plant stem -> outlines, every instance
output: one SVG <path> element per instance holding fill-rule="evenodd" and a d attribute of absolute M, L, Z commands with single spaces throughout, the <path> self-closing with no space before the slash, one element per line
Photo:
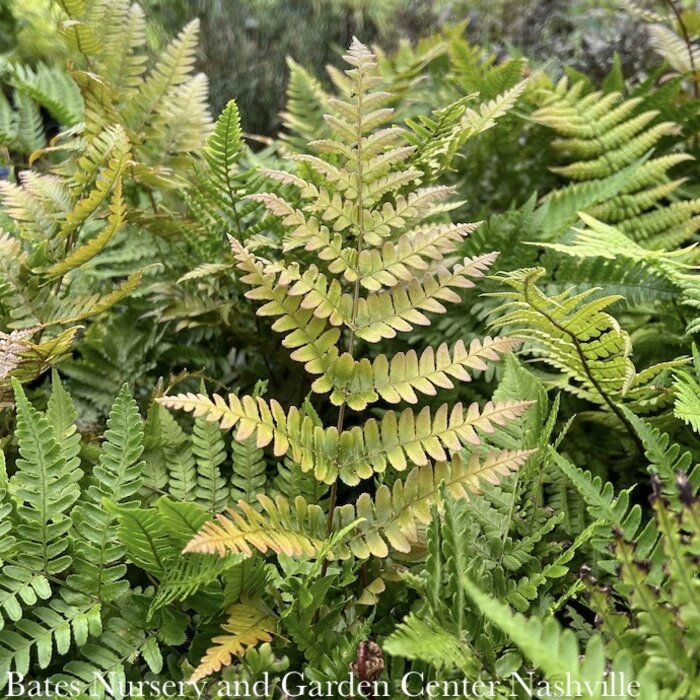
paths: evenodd
<path fill-rule="evenodd" d="M 363 195 L 362 183 L 363 179 L 362 150 L 362 111 L 363 107 L 362 74 L 358 72 L 357 109 L 357 139 L 356 172 L 358 193 L 355 205 L 357 218 L 357 244 L 356 248 L 358 260 L 363 248 L 364 236 Z M 360 279 L 359 274 L 355 281 L 347 352 L 352 358 L 354 354 L 354 346 L 356 334 L 356 322 L 360 290 Z M 337 475 L 331 489 L 327 522 L 327 532 L 331 532 L 337 500 L 338 478 Z M 337 425 L 338 434 L 342 434 L 346 410 L 347 387 L 343 402 L 340 406 Z"/>
<path fill-rule="evenodd" d="M 693 45 L 686 26 L 683 20 L 681 13 L 673 0 L 665 0 L 667 4 L 675 16 L 687 49 L 688 53 L 690 68 L 692 74 L 691 79 L 691 83 L 693 87 L 693 93 L 696 100 L 700 98 L 700 85 L 694 54 Z"/>

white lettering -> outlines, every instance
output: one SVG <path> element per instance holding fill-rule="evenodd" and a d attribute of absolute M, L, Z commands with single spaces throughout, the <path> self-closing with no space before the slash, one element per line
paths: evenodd
<path fill-rule="evenodd" d="M 12 672 L 7 673 L 9 697 L 18 697 L 25 694 L 25 690 L 23 682 L 24 680 L 24 676 L 18 673 Z"/>
<path fill-rule="evenodd" d="M 416 676 L 422 685 L 424 681 L 424 674 L 420 672 L 412 671 L 407 673 L 402 677 L 401 684 L 401 692 L 407 697 L 420 697 L 423 693 L 422 689 L 417 693 L 412 693 L 409 686 L 410 680 L 412 676 Z"/>
<path fill-rule="evenodd" d="M 281 687 L 284 694 L 290 698 L 303 697 L 307 687 L 303 684 L 304 678 L 303 673 L 292 671 L 285 674 L 282 678 Z M 290 688 L 288 683 L 292 678 L 296 679 L 294 685 L 298 684 L 297 692 Z"/>

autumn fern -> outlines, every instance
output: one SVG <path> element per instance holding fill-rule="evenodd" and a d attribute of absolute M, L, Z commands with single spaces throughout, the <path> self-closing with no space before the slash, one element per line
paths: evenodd
<path fill-rule="evenodd" d="M 421 395 L 431 397 L 440 389 L 453 387 L 516 346 L 516 341 L 498 338 L 374 357 L 361 356 L 363 347 L 431 323 L 429 314 L 440 314 L 490 268 L 496 253 L 447 263 L 461 240 L 475 228 L 475 224 L 444 224 L 432 219 L 453 192 L 449 187 L 419 187 L 424 175 L 409 163 L 416 147 L 407 144 L 404 130 L 392 123 L 391 94 L 380 90 L 374 55 L 355 39 L 345 59 L 352 66 L 346 73 L 351 88 L 344 99 L 329 99 L 330 114 L 325 117 L 331 136 L 309 144 L 315 154 L 293 155 L 299 174 L 266 169 L 265 175 L 298 190 L 299 205 L 271 192 L 251 195 L 286 226 L 283 249 L 297 254 L 297 262 L 272 262 L 258 256 L 233 237 L 230 241 L 241 281 L 250 288 L 245 296 L 262 304 L 257 315 L 274 319 L 272 329 L 283 336 L 282 344 L 311 377 L 313 394 L 326 395 L 339 414 L 335 426 L 323 426 L 306 412 L 255 396 L 186 394 L 158 399 L 162 406 L 185 410 L 234 431 L 234 441 L 242 446 L 253 440 L 258 450 L 270 446 L 276 459 L 290 458 L 301 470 L 332 488 L 326 508 L 307 502 L 302 494 L 290 499 L 257 494 L 257 509 L 245 500 L 202 528 L 186 547 L 187 552 L 238 553 L 250 558 L 254 552 L 310 556 L 323 551 L 325 541 L 350 527 L 350 532 L 323 557 L 350 558 L 387 557 L 392 550 L 407 553 L 419 541 L 442 482 L 457 499 L 479 491 L 481 481 L 496 482 L 520 466 L 530 452 L 488 450 L 481 438 L 520 416 L 530 403 L 519 401 L 489 402 L 484 406 L 441 403 L 435 408 L 385 410 L 380 418 L 361 419 L 359 412 L 378 402 L 417 404 Z M 374 495 L 363 492 L 355 502 L 339 503 L 338 484 L 357 485 L 387 471 L 394 486 L 382 485 Z M 216 671 L 219 662 L 211 660 L 207 670 Z"/>

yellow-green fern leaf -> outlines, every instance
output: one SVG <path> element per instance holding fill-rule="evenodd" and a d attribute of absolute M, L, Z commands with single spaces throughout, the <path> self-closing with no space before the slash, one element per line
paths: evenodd
<path fill-rule="evenodd" d="M 252 556 L 254 550 L 264 553 L 271 551 L 277 554 L 311 556 L 322 547 L 325 527 L 325 515 L 319 506 L 309 504 L 299 495 L 291 505 L 284 497 L 279 496 L 273 500 L 263 494 L 258 494 L 258 500 L 262 508 L 260 513 L 246 501 L 240 500 L 235 508 L 228 508 L 226 513 L 217 515 L 215 520 L 204 524 L 197 534 L 186 546 L 184 553 L 206 553 L 224 556 L 229 553 L 241 553 L 248 557 Z"/>
<path fill-rule="evenodd" d="M 208 649 L 201 661 L 189 679 L 189 683 L 193 684 L 229 665 L 232 661 L 232 657 L 242 655 L 248 647 L 254 646 L 261 642 L 270 642 L 276 629 L 276 621 L 267 611 L 263 610 L 253 600 L 231 606 L 228 611 L 228 620 L 221 626 L 225 634 L 212 638 L 213 645 Z"/>

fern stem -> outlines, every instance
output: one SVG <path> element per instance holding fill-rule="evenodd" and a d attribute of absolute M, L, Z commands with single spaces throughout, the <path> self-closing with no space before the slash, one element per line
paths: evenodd
<path fill-rule="evenodd" d="M 668 551 L 675 562 L 677 567 L 678 579 L 685 590 L 688 597 L 689 604 L 694 608 L 699 620 L 700 618 L 700 600 L 697 596 L 693 588 L 692 574 L 689 573 L 689 568 L 680 549 L 672 526 L 669 520 L 669 514 L 663 501 L 660 501 L 657 510 L 657 520 L 666 542 L 668 545 Z"/>
<path fill-rule="evenodd" d="M 673 0 L 665 0 L 666 4 L 671 10 L 675 16 L 681 33 L 683 37 L 687 49 L 692 76 L 691 81 L 693 88 L 693 93 L 696 100 L 700 98 L 700 83 L 698 79 L 697 70 L 694 54 L 693 45 L 689 35 L 681 13 Z"/>
<path fill-rule="evenodd" d="M 640 455 L 644 456 L 644 448 L 643 444 L 632 425 L 628 420 L 624 414 L 599 383 L 592 372 L 577 336 L 571 331 L 560 323 L 546 311 L 538 307 L 530 297 L 528 283 L 523 285 L 523 294 L 526 301 L 530 307 L 545 318 L 558 330 L 570 338 L 578 355 L 585 373 L 587 377 L 600 396 L 611 411 L 615 415 L 625 428 Z"/>
<path fill-rule="evenodd" d="M 92 73 L 93 70 L 93 66 L 89 55 L 83 50 L 79 30 L 78 32 L 77 24 L 73 24 L 73 32 L 75 36 L 76 45 L 78 50 L 85 60 L 88 68 Z M 59 4 L 66 14 L 71 20 L 75 20 L 75 18 L 71 13 L 66 4 L 65 0 L 59 0 Z"/>
<path fill-rule="evenodd" d="M 357 189 L 356 209 L 357 215 L 357 244 L 356 248 L 358 260 L 363 249 L 364 237 L 363 194 L 362 137 L 362 123 L 363 95 L 362 82 L 363 76 L 360 68 L 358 66 L 357 115 L 357 142 L 356 165 Z M 356 331 L 356 321 L 358 309 L 360 292 L 360 279 L 359 274 L 355 281 L 351 314 L 350 331 L 348 342 L 348 354 L 354 358 L 354 347 Z M 337 477 L 331 488 L 327 525 L 327 532 L 331 532 L 337 500 L 338 480 Z M 344 399 L 339 410 L 337 429 L 338 435 L 342 433 L 345 417 L 348 390 L 346 386 Z M 327 565 L 325 561 L 323 574 Z"/>
<path fill-rule="evenodd" d="M 224 140 L 224 163 L 226 164 L 225 173 L 225 179 L 227 191 L 229 196 L 239 238 L 242 240 L 242 232 L 239 214 L 236 205 L 230 171 L 228 166 L 231 155 L 229 149 L 231 139 L 229 138 L 230 132 L 232 115 L 229 113 L 226 125 L 226 136 Z"/>

